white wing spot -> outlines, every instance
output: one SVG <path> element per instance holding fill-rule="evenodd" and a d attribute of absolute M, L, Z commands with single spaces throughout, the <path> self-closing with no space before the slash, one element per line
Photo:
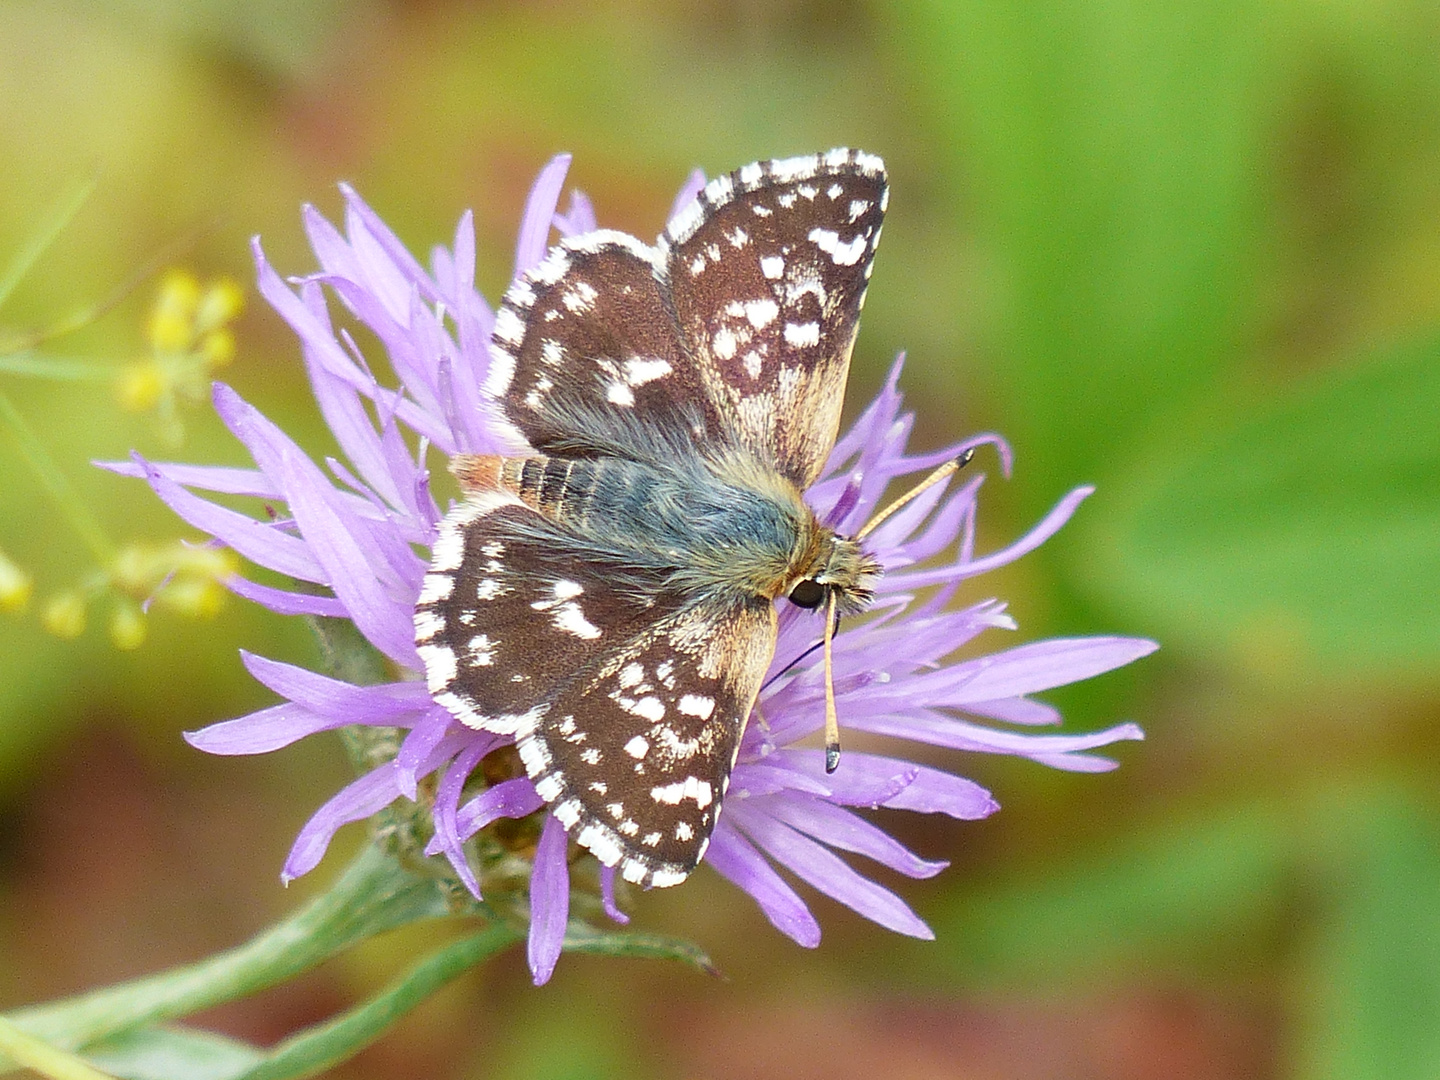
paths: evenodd
<path fill-rule="evenodd" d="M 601 752 L 596 748 L 591 747 L 586 749 L 581 752 L 581 759 L 587 764 L 592 766 L 598 765 L 602 758 Z"/>
<path fill-rule="evenodd" d="M 632 387 L 640 386 L 670 374 L 674 368 L 665 360 L 658 358 L 649 359 L 636 357 L 625 361 L 622 367 L 626 383 Z"/>
<path fill-rule="evenodd" d="M 785 267 L 784 259 L 779 256 L 766 256 L 761 258 L 760 265 L 763 275 L 770 280 L 778 280 L 783 276 Z"/>
<path fill-rule="evenodd" d="M 694 776 L 690 776 L 681 781 L 677 781 L 670 784 L 651 788 L 651 796 L 657 802 L 676 806 L 684 799 L 689 798 L 694 800 L 700 809 L 704 809 L 713 800 L 713 789 L 708 782 Z"/>
<path fill-rule="evenodd" d="M 862 235 L 858 235 L 848 242 L 842 242 L 836 232 L 827 229 L 815 228 L 808 235 L 808 239 L 815 243 L 820 249 L 830 255 L 833 262 L 838 265 L 848 266 L 857 263 L 866 248 L 866 238 Z"/>
<path fill-rule="evenodd" d="M 848 214 L 849 220 L 852 224 L 870 209 L 872 204 L 867 200 L 853 200 L 849 203 Z"/>
<path fill-rule="evenodd" d="M 572 601 L 560 605 L 555 611 L 552 620 L 554 627 L 585 640 L 593 640 L 602 636 L 602 631 L 586 619 L 578 604 Z"/>
<path fill-rule="evenodd" d="M 778 314 L 779 308 L 775 301 L 768 299 L 747 301 L 744 305 L 744 312 L 747 319 L 756 329 L 762 329 L 775 319 Z"/>
<path fill-rule="evenodd" d="M 743 362 L 745 369 L 752 379 L 758 379 L 762 369 L 762 359 L 758 352 L 752 350 L 745 355 Z"/>
<path fill-rule="evenodd" d="M 650 745 L 648 741 L 642 736 L 636 735 L 625 744 L 624 749 L 628 754 L 637 760 L 643 759 L 648 752 Z"/>
<path fill-rule="evenodd" d="M 728 328 L 723 327 L 717 331 L 712 339 L 711 345 L 712 351 L 717 358 L 723 360 L 729 360 L 734 357 L 737 347 L 737 340 L 735 334 Z"/>
<path fill-rule="evenodd" d="M 833 183 L 827 190 L 826 195 L 832 200 L 838 199 L 843 192 L 842 186 L 837 183 Z"/>
<path fill-rule="evenodd" d="M 495 649 L 498 643 L 492 641 L 483 633 L 472 638 L 468 644 L 468 661 L 477 666 L 490 666 L 493 662 Z"/>
<path fill-rule="evenodd" d="M 813 321 L 804 323 L 787 323 L 784 328 L 784 337 L 786 342 L 792 346 L 799 347 L 813 346 L 819 343 L 819 324 Z"/>
<path fill-rule="evenodd" d="M 743 249 L 749 241 L 748 234 L 741 228 L 737 226 L 732 232 L 726 234 L 727 239 L 735 249 Z"/>
<path fill-rule="evenodd" d="M 631 662 L 621 669 L 617 676 L 617 683 L 621 688 L 626 689 L 636 686 L 642 681 L 644 674 L 643 666 L 636 662 Z"/>
<path fill-rule="evenodd" d="M 598 293 L 596 289 L 588 283 L 583 281 L 576 281 L 573 286 L 562 295 L 562 301 L 567 310 L 576 314 L 588 312 L 592 307 Z"/>
<path fill-rule="evenodd" d="M 751 210 L 756 216 L 765 217 L 771 216 L 774 212 L 768 207 L 757 203 L 751 205 Z"/>
<path fill-rule="evenodd" d="M 614 404 L 624 407 L 630 407 L 634 405 L 635 401 L 634 393 L 630 387 L 621 382 L 610 382 L 607 389 L 607 400 Z"/>
<path fill-rule="evenodd" d="M 713 713 L 715 706 L 715 700 L 711 697 L 699 695 L 687 694 L 681 697 L 677 706 L 680 712 L 706 721 Z"/>
<path fill-rule="evenodd" d="M 682 822 L 677 823 L 675 831 L 675 838 L 680 841 L 687 842 L 693 838 L 694 834 L 692 826 L 687 822 Z"/>

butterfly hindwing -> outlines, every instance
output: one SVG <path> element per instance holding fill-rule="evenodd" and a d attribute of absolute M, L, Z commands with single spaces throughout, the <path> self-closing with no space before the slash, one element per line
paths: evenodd
<path fill-rule="evenodd" d="M 599 659 L 558 694 L 542 719 L 521 725 L 516 744 L 529 774 L 561 823 L 606 866 L 618 866 L 625 879 L 646 886 L 670 886 L 684 879 L 701 860 L 713 830 L 748 716 L 773 653 L 777 625 L 773 605 L 766 601 L 689 605 Z"/>
<path fill-rule="evenodd" d="M 836 438 L 851 353 L 889 193 L 881 159 L 855 151 L 838 150 L 808 157 L 758 163 L 711 181 L 693 204 L 673 218 L 659 242 L 681 338 L 696 357 L 697 368 L 733 439 L 803 489 L 817 478 Z"/>
<path fill-rule="evenodd" d="M 582 541 L 504 491 L 475 491 L 443 522 L 415 614 L 417 646 L 425 662 L 431 693 L 467 726 L 512 735 L 523 721 L 543 716 L 556 692 L 581 670 L 676 610 L 678 600 L 659 583 L 637 580 L 632 570 L 621 583 L 613 569 L 587 556 Z"/>

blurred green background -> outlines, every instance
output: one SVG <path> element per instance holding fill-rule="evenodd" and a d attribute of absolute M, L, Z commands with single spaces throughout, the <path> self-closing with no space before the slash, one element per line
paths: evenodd
<path fill-rule="evenodd" d="M 1134 717 L 1150 739 L 1118 748 L 1119 773 L 1062 775 L 1025 762 L 940 759 L 990 785 L 1006 809 L 983 824 L 886 819 L 921 854 L 955 861 L 941 878 L 900 887 L 939 935 L 933 944 L 898 938 L 814 897 L 827 940 L 815 953 L 793 946 L 714 874 L 638 901 L 639 925 L 694 936 L 730 976 L 714 983 L 677 967 L 567 955 L 549 988 L 534 990 L 517 954 L 459 980 L 337 1075 L 349 1078 L 482 1077 L 1434 1078 L 1440 1076 L 1440 404 L 1440 8 L 1420 0 L 631 0 L 476 4 L 366 0 L 0 0 L 0 266 L 32 240 L 66 186 L 94 178 L 93 194 L 0 309 L 0 332 L 48 327 L 103 299 L 161 252 L 202 276 L 252 281 L 246 241 L 257 232 L 282 273 L 309 271 L 298 206 L 339 212 L 335 181 L 350 179 L 417 253 L 448 241 L 463 207 L 475 209 L 482 289 L 493 299 L 507 283 L 519 210 L 537 168 L 562 149 L 605 224 L 653 237 L 686 173 L 848 144 L 885 156 L 894 194 L 855 361 L 851 407 L 869 397 L 901 348 L 922 446 L 992 427 L 1013 440 L 1017 473 L 982 493 L 981 549 L 1000 546 L 1082 481 L 1100 488 L 1057 540 L 968 595 L 1007 597 L 1024 635 L 1111 632 L 1157 637 L 1163 651 L 1132 669 L 1054 696 L 1073 731 Z M 241 940 L 310 894 L 344 862 L 343 849 L 287 893 L 276 876 L 295 829 L 347 775 L 339 743 L 319 738 L 262 760 L 206 758 L 178 733 L 270 703 L 239 667 L 236 646 L 303 663 L 317 660 L 305 626 L 233 600 L 209 623 L 156 614 L 142 649 L 115 650 L 100 606 L 78 640 L 46 634 L 36 612 L 95 565 L 88 549 L 44 495 L 13 440 L 0 439 L 0 548 L 37 581 L 29 611 L 0 617 L 0 1007 L 58 995 L 198 957 Z M 239 465 L 243 454 L 205 407 L 187 412 L 184 448 L 167 447 L 151 417 L 122 412 L 107 382 L 53 382 L 0 372 L 0 385 L 115 542 L 175 539 L 179 525 L 142 486 L 87 466 L 129 452 Z M 223 1031 L 261 1042 L 323 1017 L 401 968 L 428 933 L 413 928 L 266 996 L 202 1018 Z M 253 294 L 225 378 L 314 450 L 330 452 L 287 331 Z M 142 354 L 153 276 L 94 322 L 43 347 L 41 355 L 124 365 Z"/>

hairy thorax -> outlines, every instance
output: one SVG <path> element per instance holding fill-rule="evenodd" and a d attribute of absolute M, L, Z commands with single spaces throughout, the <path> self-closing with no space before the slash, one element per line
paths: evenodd
<path fill-rule="evenodd" d="M 826 596 L 833 591 L 842 614 L 865 609 L 872 596 L 879 565 L 854 541 L 821 524 L 791 482 L 738 456 L 707 462 L 703 469 L 665 469 L 623 458 L 506 457 L 487 455 L 456 457 L 451 468 L 466 491 L 506 491 L 559 526 L 583 530 L 589 542 L 607 546 L 613 554 L 643 568 L 662 571 L 677 588 L 769 599 L 790 595 L 802 581 L 817 584 Z"/>

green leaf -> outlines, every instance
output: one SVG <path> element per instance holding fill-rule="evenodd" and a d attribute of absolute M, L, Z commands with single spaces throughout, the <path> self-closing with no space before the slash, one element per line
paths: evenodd
<path fill-rule="evenodd" d="M 175 1025 L 167 1025 L 140 1029 L 87 1048 L 85 1058 L 108 1073 L 126 1080 L 230 1080 L 252 1067 L 264 1056 L 262 1051 L 248 1044 L 213 1033 Z"/>
<path fill-rule="evenodd" d="M 1098 585 L 1133 610 L 1146 630 L 1177 649 L 1200 651 L 1282 681 L 1432 679 L 1440 661 L 1440 340 L 1400 349 L 1356 369 L 1339 371 L 1253 410 L 1238 423 L 1149 465 L 1129 491 L 1115 491 L 1079 523 L 1086 540 L 1081 554 Z"/>
<path fill-rule="evenodd" d="M 682 939 L 657 934 L 604 931 L 573 919 L 567 927 L 564 949 L 569 951 L 616 957 L 676 960 L 706 974 L 719 977 L 721 973 L 705 951 L 698 946 Z"/>
<path fill-rule="evenodd" d="M 1021 878 L 958 898 L 930 919 L 942 947 L 936 955 L 941 977 L 1011 987 L 1118 977 L 1125 971 L 1150 971 L 1165 957 L 1190 960 L 1238 937 L 1240 927 L 1278 923 L 1287 893 L 1282 884 L 1293 869 L 1284 807 L 1250 804 L 1154 827 L 1101 854 L 1092 852 L 1049 868 L 1043 876 Z"/>
<path fill-rule="evenodd" d="M 1102 481 L 1111 451 L 1201 394 L 1232 359 L 1249 292 L 1250 245 L 1269 95 L 1263 93 L 1266 6 L 1254 0 L 1190 0 L 1180 5 L 1126 0 L 896 0 L 892 42 L 910 63 L 942 148 L 939 182 L 950 185 L 952 205 L 965 208 L 964 232 L 978 234 L 996 285 L 998 310 L 987 353 L 997 366 L 1006 427 L 1029 479 L 1020 496 L 1033 512 L 1081 480 Z"/>
<path fill-rule="evenodd" d="M 1429 1080 L 1440 1075 L 1440 828 L 1433 812 L 1414 796 L 1392 792 L 1388 797 L 1346 807 L 1347 860 L 1330 873 L 1327 905 L 1309 962 L 1296 982 L 1301 989 L 1296 1076 L 1311 1080 Z"/>

